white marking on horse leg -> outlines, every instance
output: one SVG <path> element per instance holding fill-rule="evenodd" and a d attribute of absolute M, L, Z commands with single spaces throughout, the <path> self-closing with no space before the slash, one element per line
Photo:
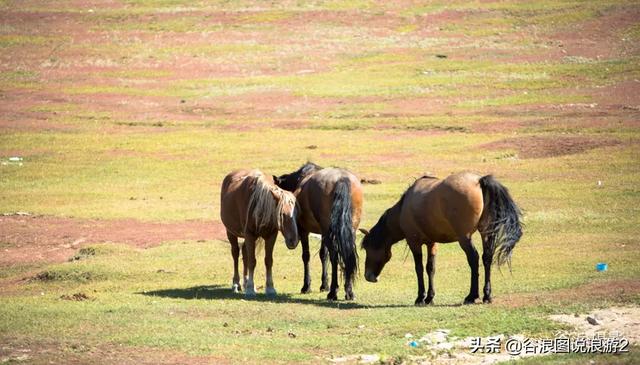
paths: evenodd
<path fill-rule="evenodd" d="M 267 272 L 266 281 L 266 288 L 265 292 L 267 295 L 274 296 L 277 294 L 276 290 L 274 287 L 272 275 L 270 268 Z"/>
<path fill-rule="evenodd" d="M 253 297 L 256 295 L 253 277 L 253 269 L 252 271 L 250 268 L 248 277 L 245 284 L 245 296 L 249 297 Z"/>
<path fill-rule="evenodd" d="M 254 284 L 252 279 L 250 279 L 247 282 L 246 286 L 245 284 L 245 296 L 250 297 L 254 297 L 256 294 Z"/>
<path fill-rule="evenodd" d="M 235 293 L 239 293 L 240 291 L 240 285 L 238 283 L 234 283 L 232 286 L 232 291 Z"/>

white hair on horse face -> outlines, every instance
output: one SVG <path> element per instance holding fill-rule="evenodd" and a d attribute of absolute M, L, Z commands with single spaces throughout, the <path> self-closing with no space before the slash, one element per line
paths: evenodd
<path fill-rule="evenodd" d="M 285 207 L 291 208 L 290 209 L 289 217 L 293 219 L 295 214 L 296 201 L 295 196 L 291 193 L 280 188 L 276 187 L 278 194 L 280 198 L 278 204 L 278 225 L 280 228 L 282 227 L 283 219 L 285 215 Z"/>

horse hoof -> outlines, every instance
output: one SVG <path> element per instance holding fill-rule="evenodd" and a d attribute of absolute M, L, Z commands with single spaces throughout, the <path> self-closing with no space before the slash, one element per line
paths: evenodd
<path fill-rule="evenodd" d="M 265 292 L 266 295 L 270 297 L 275 297 L 277 294 L 277 290 L 276 292 L 275 288 L 267 288 Z"/>
<path fill-rule="evenodd" d="M 355 298 L 355 294 L 353 293 L 345 293 L 345 300 L 350 301 L 354 300 Z"/>
<path fill-rule="evenodd" d="M 240 285 L 238 284 L 233 284 L 232 289 L 233 293 L 240 293 L 242 290 Z"/>
<path fill-rule="evenodd" d="M 424 302 L 425 302 L 425 305 L 429 305 L 433 304 L 433 296 L 429 297 L 427 297 Z"/>
<path fill-rule="evenodd" d="M 306 284 L 302 287 L 301 292 L 303 294 L 307 294 L 311 292 L 311 290 L 310 285 L 306 285 Z"/>
<path fill-rule="evenodd" d="M 337 294 L 336 293 L 332 293 L 330 292 L 327 296 L 327 300 L 334 301 L 335 301 L 339 298 L 337 298 Z"/>
<path fill-rule="evenodd" d="M 473 299 L 469 298 L 465 298 L 465 299 L 463 303 L 463 304 L 467 305 L 474 304 L 475 302 L 475 298 Z"/>
<path fill-rule="evenodd" d="M 427 302 L 426 304 L 423 300 L 416 300 L 414 303 L 415 306 L 419 307 L 426 306 Z"/>
<path fill-rule="evenodd" d="M 483 303 L 487 304 L 491 304 L 492 302 L 492 298 L 490 297 L 486 297 L 486 295 L 483 299 Z"/>
<path fill-rule="evenodd" d="M 320 292 L 324 292 L 328 290 L 328 285 L 323 284 L 323 285 L 320 286 L 319 290 Z"/>
<path fill-rule="evenodd" d="M 245 297 L 248 298 L 254 298 L 256 297 L 256 293 L 254 289 L 249 288 L 245 290 Z"/>

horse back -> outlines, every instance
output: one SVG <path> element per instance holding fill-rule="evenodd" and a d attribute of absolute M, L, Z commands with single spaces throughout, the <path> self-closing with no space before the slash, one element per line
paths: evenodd
<path fill-rule="evenodd" d="M 407 238 L 411 235 L 418 236 L 425 241 L 443 243 L 457 241 L 462 237 L 470 236 L 477 228 L 482 213 L 483 205 L 482 191 L 479 185 L 480 176 L 470 173 L 461 173 L 448 176 L 444 180 L 428 177 L 420 179 L 407 191 L 403 208 L 401 221 Z"/>
<path fill-rule="evenodd" d="M 362 187 L 358 178 L 352 173 L 347 170 L 339 168 L 326 168 L 315 172 L 304 180 L 297 191 L 297 199 L 301 209 L 300 220 L 303 229 L 309 232 L 317 233 L 321 234 L 327 231 L 330 223 L 330 219 L 335 187 L 339 180 L 343 178 L 349 179 L 350 184 L 353 224 L 356 229 L 360 223 L 363 201 L 363 194 Z"/>
<path fill-rule="evenodd" d="M 258 170 L 239 169 L 228 174 L 224 179 L 221 187 L 220 212 L 221 219 L 227 230 L 236 236 L 243 237 L 246 223 L 249 200 L 252 192 L 251 187 L 251 181 L 250 177 L 262 173 Z M 271 176 L 265 176 L 266 179 L 272 181 Z"/>

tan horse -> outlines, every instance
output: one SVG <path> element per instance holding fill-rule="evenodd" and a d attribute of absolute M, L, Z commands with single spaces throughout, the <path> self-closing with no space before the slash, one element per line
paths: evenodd
<path fill-rule="evenodd" d="M 226 229 L 234 261 L 234 272 L 232 289 L 236 292 L 242 290 L 239 282 L 238 261 L 240 249 L 238 237 L 245 238 L 242 246 L 244 273 L 245 296 L 255 296 L 255 290 L 253 277 L 256 264 L 255 251 L 256 241 L 262 238 L 265 242 L 266 290 L 266 295 L 275 295 L 276 291 L 273 285 L 272 267 L 273 261 L 272 254 L 278 231 L 282 232 L 287 247 L 295 248 L 299 239 L 296 222 L 297 209 L 295 196 L 291 193 L 277 187 L 270 176 L 266 176 L 258 170 L 237 170 L 227 175 L 223 181 L 221 191 L 221 218 Z"/>
<path fill-rule="evenodd" d="M 338 168 L 324 168 L 309 175 L 302 181 L 295 193 L 300 207 L 300 213 L 298 219 L 298 227 L 303 245 L 303 259 L 305 267 L 305 283 L 302 291 L 307 292 L 310 285 L 310 278 L 308 266 L 309 254 L 308 233 L 322 234 L 322 244 L 321 253 L 325 247 L 328 251 L 332 267 L 331 282 L 327 300 L 337 300 L 338 278 L 338 264 L 343 268 L 345 285 L 345 299 L 350 300 L 354 299 L 353 288 L 353 282 L 358 265 L 358 260 L 355 242 L 355 232 L 360 222 L 363 199 L 362 187 L 358 178 L 347 170 Z"/>
<path fill-rule="evenodd" d="M 510 261 L 511 252 L 522 235 L 521 212 L 509 194 L 507 189 L 490 175 L 482 177 L 471 173 L 462 173 L 449 176 L 443 180 L 428 176 L 420 178 L 404 193 L 399 201 L 385 212 L 370 232 L 364 231 L 365 235 L 362 245 L 366 251 L 365 270 L 366 281 L 376 282 L 379 275 L 385 265 L 391 259 L 391 246 L 402 239 L 406 239 L 414 258 L 416 275 L 418 280 L 418 295 L 415 305 L 430 304 L 435 294 L 433 283 L 435 271 L 435 259 L 437 244 L 458 241 L 465 253 L 471 270 L 471 283 L 470 292 L 464 301 L 465 305 L 472 303 L 479 297 L 478 278 L 479 255 L 472 243 L 471 236 L 477 230 L 481 233 L 483 244 L 483 253 L 482 257 L 485 270 L 484 303 L 491 303 L 491 265 L 497 249 L 497 261 L 499 265 Z M 425 297 L 421 246 L 427 244 L 428 255 L 426 268 L 429 282 L 428 292 Z"/>

